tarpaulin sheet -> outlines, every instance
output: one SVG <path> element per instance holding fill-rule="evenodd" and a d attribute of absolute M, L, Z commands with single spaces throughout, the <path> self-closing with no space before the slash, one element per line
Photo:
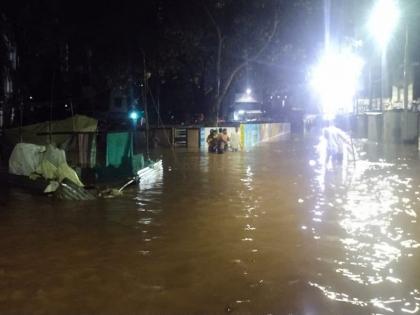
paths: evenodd
<path fill-rule="evenodd" d="M 24 143 L 20 143 L 15 146 L 9 159 L 9 172 L 16 175 L 20 175 L 29 176 L 36 171 L 37 168 L 40 164 L 43 158 L 46 147 L 33 144 Z"/>
<path fill-rule="evenodd" d="M 62 181 L 66 178 L 68 179 L 78 186 L 83 187 L 83 185 L 79 179 L 75 171 L 67 164 L 64 150 L 61 150 L 51 145 L 46 146 L 40 146 L 32 144 L 22 143 L 18 143 L 15 147 L 9 160 L 9 171 L 11 174 L 27 176 L 33 179 L 35 174 L 39 174 L 44 178 L 49 180 Z"/>
<path fill-rule="evenodd" d="M 23 142 L 41 145 L 49 144 L 49 135 L 38 135 L 41 133 L 48 133 L 51 125 L 51 132 L 62 132 L 66 133 L 77 132 L 93 132 L 97 131 L 97 120 L 86 116 L 78 115 L 62 120 L 52 121 L 51 124 L 47 121 L 18 128 L 9 129 L 5 130 L 5 139 L 8 143 L 13 144 Z M 61 146 L 70 140 L 72 136 L 71 134 L 61 134 L 57 135 L 52 135 L 52 142 L 59 146 Z M 19 138 L 21 134 L 22 139 Z"/>

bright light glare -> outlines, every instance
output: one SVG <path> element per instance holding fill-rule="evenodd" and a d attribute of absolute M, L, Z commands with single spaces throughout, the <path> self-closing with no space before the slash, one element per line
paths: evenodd
<path fill-rule="evenodd" d="M 129 118 L 133 120 L 138 120 L 139 116 L 138 112 L 134 111 L 131 111 L 129 114 Z"/>
<path fill-rule="evenodd" d="M 375 39 L 378 43 L 381 49 L 385 49 L 388 44 L 389 40 L 397 26 L 400 17 L 400 13 L 397 4 L 395 0 L 377 0 L 374 7 L 370 17 L 368 25 L 370 33 Z"/>
<path fill-rule="evenodd" d="M 338 53 L 331 51 L 323 56 L 318 64 L 312 71 L 312 85 L 320 100 L 322 107 L 322 111 L 325 119 L 333 119 L 339 113 L 350 113 L 353 109 L 353 101 L 359 84 L 359 80 L 362 70 L 364 64 L 362 59 L 349 51 Z"/>
<path fill-rule="evenodd" d="M 249 95 L 251 94 L 252 90 L 249 88 L 246 89 L 246 94 Z"/>

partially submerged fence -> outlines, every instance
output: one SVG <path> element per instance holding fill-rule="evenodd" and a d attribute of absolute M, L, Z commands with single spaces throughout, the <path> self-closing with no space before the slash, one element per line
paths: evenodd
<path fill-rule="evenodd" d="M 108 162 L 109 137 L 118 135 L 124 137 L 132 139 L 133 154 L 137 154 L 146 152 L 146 134 L 145 130 L 117 132 L 118 131 L 100 132 L 89 130 L 72 131 L 73 127 L 62 128 L 55 127 L 55 131 L 50 133 L 43 128 L 39 128 L 35 128 L 25 131 L 30 127 L 25 127 L 23 135 L 23 141 L 32 143 L 45 144 L 49 143 L 49 139 L 58 146 L 65 150 L 69 164 L 82 168 L 91 168 L 97 166 L 106 166 Z M 217 129 L 220 127 L 202 127 L 166 126 L 168 127 L 151 128 L 149 132 L 149 148 L 160 147 L 183 147 L 191 149 L 202 149 L 207 147 L 206 139 L 209 134 L 211 129 Z M 260 143 L 291 132 L 291 128 L 289 123 L 253 123 L 251 124 L 240 124 L 238 130 L 242 147 L 248 149 Z M 19 142 L 19 138 L 16 133 L 16 139 L 11 138 L 10 144 L 10 148 L 13 148 L 13 144 Z M 235 131 L 235 127 L 221 127 L 227 129 L 228 135 Z M 133 138 L 128 137 L 132 134 Z"/>

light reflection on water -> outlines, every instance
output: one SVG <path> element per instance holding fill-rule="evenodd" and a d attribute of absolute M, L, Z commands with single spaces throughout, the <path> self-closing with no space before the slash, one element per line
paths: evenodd
<path fill-rule="evenodd" d="M 312 139 L 304 140 L 297 138 L 264 145 L 248 152 L 229 153 L 221 155 L 190 151 L 164 152 L 164 170 L 158 177 L 137 187 L 128 187 L 123 197 L 88 203 L 59 203 L 11 190 L 0 204 L 0 238 L 0 247 L 5 254 L 0 256 L 0 314 L 32 314 L 203 314 L 350 314 L 415 312 L 420 302 L 420 278 L 417 266 L 420 235 L 418 230 L 417 211 L 420 195 L 417 159 L 412 150 L 380 161 L 384 154 L 377 153 L 370 162 L 358 142 L 359 157 L 355 164 L 350 154 L 347 166 L 339 168 L 323 167 L 314 153 Z M 376 145 L 371 151 L 382 151 Z"/>
<path fill-rule="evenodd" d="M 309 281 L 309 285 L 319 289 L 325 296 L 334 301 L 345 302 L 364 308 L 375 309 L 379 312 L 402 313 L 420 313 L 420 295 L 417 284 L 402 266 L 408 266 L 414 255 L 418 255 L 417 249 L 420 245 L 415 238 L 418 197 L 418 192 L 413 189 L 410 167 L 406 164 L 387 163 L 380 159 L 377 163 L 359 159 L 351 163 L 348 155 L 341 168 L 332 169 L 322 163 L 325 159 L 322 153 L 325 147 L 322 142 L 317 146 L 319 159 L 318 163 L 310 162 L 316 174 L 312 184 L 313 191 L 318 191 L 312 212 L 312 236 L 318 248 L 329 248 L 324 255 L 319 254 L 317 261 L 319 267 L 325 273 L 319 273 L 317 277 Z M 369 156 L 363 150 L 359 156 Z M 334 235 L 328 235 L 331 229 L 335 229 Z M 340 251 L 330 249 L 341 249 L 341 255 L 336 255 Z M 336 275 L 332 276 L 333 271 Z"/>

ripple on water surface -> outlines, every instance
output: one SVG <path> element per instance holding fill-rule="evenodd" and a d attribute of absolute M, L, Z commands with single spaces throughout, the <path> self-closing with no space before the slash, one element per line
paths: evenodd
<path fill-rule="evenodd" d="M 366 160 L 359 160 L 345 170 L 345 176 L 312 163 L 310 165 L 318 170 L 312 184 L 313 190 L 319 192 L 313 200 L 312 220 L 305 225 L 305 231 L 315 249 L 312 253 L 316 261 L 314 274 L 308 284 L 318 289 L 331 300 L 349 303 L 358 307 L 371 309 L 377 312 L 404 313 L 418 313 L 420 309 L 420 295 L 416 269 L 418 262 L 419 235 L 417 218 L 419 179 L 412 176 L 418 172 L 418 165 L 412 164 L 386 163 L 382 160 L 378 162 L 370 162 Z"/>
<path fill-rule="evenodd" d="M 420 301 L 420 277 L 418 272 L 420 240 L 417 212 L 420 200 L 419 167 L 413 158 L 371 162 L 361 159 L 336 171 L 322 169 L 317 160 L 311 143 L 297 139 L 262 145 L 253 151 L 213 155 L 202 152 L 168 152 L 164 158 L 164 170 L 160 177 L 127 190 L 124 197 L 90 203 L 58 203 L 12 191 L 3 199 L 0 214 L 0 245 L 4 254 L 0 258 L 0 313 L 115 314 L 141 313 L 194 314 L 203 313 L 222 314 L 227 312 L 250 314 L 316 314 L 417 313 Z"/>

